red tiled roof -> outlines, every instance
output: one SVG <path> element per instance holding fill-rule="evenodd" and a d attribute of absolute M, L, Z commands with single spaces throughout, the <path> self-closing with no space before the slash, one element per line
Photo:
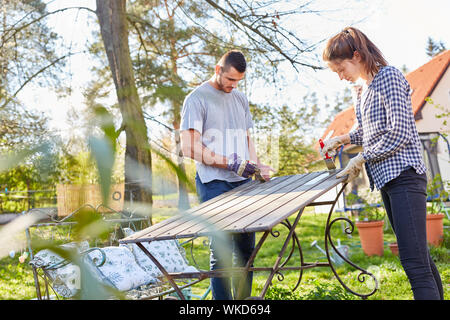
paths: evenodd
<path fill-rule="evenodd" d="M 338 113 L 335 117 L 333 121 L 327 128 L 321 138 L 323 139 L 346 134 L 352 130 L 352 128 L 356 122 L 356 117 L 353 105 L 352 106 Z M 318 151 L 318 141 L 315 146 Z"/>
<path fill-rule="evenodd" d="M 412 100 L 412 106 L 414 114 L 421 110 L 421 109 L 425 103 L 425 98 L 430 96 L 432 92 L 449 66 L 450 62 L 450 50 L 448 50 L 438 55 L 422 66 L 406 75 L 406 78 L 410 84 L 412 90 L 413 90 L 411 98 Z M 356 118 L 353 105 L 337 114 L 332 123 L 327 128 L 321 138 L 323 139 L 341 135 L 349 133 L 356 122 Z M 317 142 L 314 147 L 318 150 L 319 147 Z M 328 134 L 333 130 L 332 135 Z"/>
<path fill-rule="evenodd" d="M 438 55 L 422 66 L 406 75 L 406 78 L 410 84 L 411 88 L 413 91 L 411 96 L 414 115 L 422 108 L 425 103 L 425 98 L 429 97 L 448 67 L 450 62 L 450 50 L 448 50 Z"/>

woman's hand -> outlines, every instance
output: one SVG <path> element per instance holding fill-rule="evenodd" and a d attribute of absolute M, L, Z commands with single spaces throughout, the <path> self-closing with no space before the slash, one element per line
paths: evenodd
<path fill-rule="evenodd" d="M 344 177 L 342 176 L 348 175 L 348 177 L 346 181 L 348 183 L 355 179 L 359 174 L 365 161 L 361 153 L 360 152 L 357 156 L 351 159 L 350 160 L 347 166 L 340 172 L 336 175 L 337 178 Z"/>
<path fill-rule="evenodd" d="M 325 154 L 329 153 L 328 154 L 328 156 L 333 157 L 336 153 L 336 149 L 340 147 L 343 143 L 341 139 L 341 137 L 333 137 L 333 138 L 325 140 L 323 143 L 324 144 L 323 148 L 320 149 L 320 153 L 323 158 L 325 158 Z"/>

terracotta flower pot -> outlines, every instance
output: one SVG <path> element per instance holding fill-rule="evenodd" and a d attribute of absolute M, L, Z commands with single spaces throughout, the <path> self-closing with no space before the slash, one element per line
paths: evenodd
<path fill-rule="evenodd" d="M 439 246 L 443 241 L 443 220 L 444 214 L 427 214 L 426 219 L 426 224 L 427 242 L 432 245 L 435 246 Z"/>
<path fill-rule="evenodd" d="M 384 250 L 383 233 L 383 229 L 384 221 L 382 220 L 380 221 L 360 221 L 355 223 L 358 230 L 362 248 L 365 254 L 369 256 L 376 255 L 383 256 Z"/>
<path fill-rule="evenodd" d="M 398 245 L 395 241 L 395 243 L 389 243 L 389 247 L 391 251 L 394 255 L 398 256 Z"/>

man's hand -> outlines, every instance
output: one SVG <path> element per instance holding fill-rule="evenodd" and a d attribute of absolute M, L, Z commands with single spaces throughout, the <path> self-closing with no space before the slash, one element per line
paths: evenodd
<path fill-rule="evenodd" d="M 269 181 L 270 179 L 270 171 L 275 172 L 277 171 L 271 167 L 267 165 L 261 164 L 262 163 L 258 164 L 258 170 L 259 170 L 261 175 L 265 181 Z"/>
<path fill-rule="evenodd" d="M 325 154 L 328 153 L 329 156 L 332 157 L 336 155 L 336 149 L 342 145 L 343 143 L 341 139 L 341 137 L 333 137 L 335 138 L 328 139 L 323 142 L 324 146 L 320 149 L 320 153 L 323 158 L 325 158 Z"/>
<path fill-rule="evenodd" d="M 235 153 L 234 153 L 227 157 L 227 169 L 234 172 L 240 176 L 245 177 L 243 178 L 248 178 L 255 174 L 257 167 L 256 163 L 253 162 L 249 160 L 243 160 Z"/>
<path fill-rule="evenodd" d="M 337 178 L 344 177 L 342 176 L 348 175 L 348 177 L 346 181 L 348 183 L 357 177 L 359 174 L 365 161 L 361 153 L 360 152 L 357 156 L 351 159 L 346 167 L 340 172 L 336 175 Z"/>

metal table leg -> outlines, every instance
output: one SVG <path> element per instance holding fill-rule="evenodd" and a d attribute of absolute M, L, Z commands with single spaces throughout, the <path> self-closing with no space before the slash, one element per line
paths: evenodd
<path fill-rule="evenodd" d="M 328 215 L 325 232 L 325 249 L 327 258 L 331 269 L 337 279 L 340 283 L 345 289 L 353 294 L 358 296 L 364 299 L 372 295 L 377 291 L 378 287 L 378 282 L 375 276 L 371 273 L 367 271 L 356 265 L 346 258 L 336 247 L 331 238 L 331 228 L 334 223 L 338 221 L 345 221 L 350 224 L 351 227 L 346 227 L 345 232 L 350 235 L 354 230 L 354 226 L 351 220 L 345 217 L 339 217 L 332 220 L 331 219 L 335 204 L 346 186 L 346 184 L 344 184 L 340 191 L 339 191 L 333 204 Z M 361 271 L 358 276 L 358 280 L 363 283 L 366 279 L 365 275 L 369 276 L 374 280 L 375 286 L 372 291 L 366 294 L 356 292 L 349 288 L 342 280 L 339 276 L 334 267 L 332 261 L 329 250 L 329 244 L 339 256 L 342 260 L 349 264 L 353 267 Z"/>
<path fill-rule="evenodd" d="M 279 274 L 279 269 L 286 264 L 290 257 L 290 256 L 286 259 L 284 263 L 282 265 L 281 261 L 289 243 L 295 232 L 295 227 L 296 227 L 303 212 L 304 208 L 302 208 L 298 213 L 296 218 L 294 222 L 290 227 L 289 233 L 284 243 L 282 248 L 279 253 L 275 263 L 269 276 L 266 282 L 260 295 L 260 299 L 264 297 L 270 285 L 275 274 Z"/>
<path fill-rule="evenodd" d="M 169 274 L 165 269 L 151 253 L 139 242 L 135 243 L 152 261 L 160 270 L 167 279 L 178 295 L 182 300 L 186 300 L 182 292 L 175 282 Z"/>
<path fill-rule="evenodd" d="M 303 270 L 318 267 L 329 267 L 341 285 L 349 292 L 364 299 L 374 294 L 378 288 L 378 284 L 377 280 L 373 274 L 356 265 L 340 253 L 333 242 L 331 236 L 331 227 L 335 222 L 343 220 L 350 224 L 351 228 L 346 229 L 346 234 L 351 234 L 354 229 L 353 224 L 349 218 L 339 217 L 331 220 L 332 215 L 335 206 L 346 185 L 345 183 L 333 201 L 319 204 L 328 204 L 332 206 L 329 212 L 325 228 L 325 250 L 328 262 L 326 263 L 318 262 L 312 263 L 304 262 L 302 250 L 295 229 L 299 222 L 303 209 L 300 210 L 295 220 L 292 224 L 287 220 L 281 223 L 290 231 L 279 253 L 276 261 L 272 268 L 260 268 L 251 266 L 269 233 L 275 237 L 279 237 L 279 231 L 275 232 L 271 230 L 264 233 L 245 268 L 245 272 L 254 271 L 270 271 L 270 274 L 264 285 L 259 297 L 252 298 L 263 299 L 272 282 L 274 276 L 278 273 L 278 278 L 281 282 L 284 277 L 280 271 L 285 270 L 299 270 L 299 278 L 295 286 L 291 291 L 295 291 L 300 285 L 303 273 Z M 353 267 L 361 271 L 358 277 L 359 282 L 364 282 L 367 276 L 371 277 L 375 283 L 375 287 L 370 293 L 359 293 L 349 288 L 340 278 L 333 265 L 333 260 L 330 254 L 330 245 L 342 259 Z M 297 247 L 300 258 L 300 266 L 294 267 L 285 267 Z M 292 241 L 292 246 L 291 251 L 286 259 L 282 262 L 283 257 L 290 241 Z"/>

